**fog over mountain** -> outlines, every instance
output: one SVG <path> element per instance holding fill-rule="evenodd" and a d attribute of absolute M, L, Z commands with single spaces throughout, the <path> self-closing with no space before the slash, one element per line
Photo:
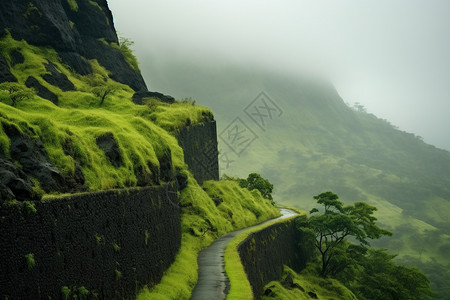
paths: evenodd
<path fill-rule="evenodd" d="M 147 65 L 150 58 L 162 64 L 166 61 L 185 60 L 199 64 L 218 65 L 231 63 L 249 66 L 257 65 L 288 73 L 313 72 L 330 79 L 345 101 L 351 104 L 359 102 L 365 106 L 369 112 L 388 120 L 401 129 L 422 136 L 428 143 L 450 150 L 450 89 L 448 84 L 450 80 L 450 20 L 447 16 L 450 6 L 448 1 L 361 1 L 274 1 L 264 0 L 236 1 L 213 1 L 207 0 L 183 1 L 109 0 L 114 15 L 116 28 L 122 35 L 135 41 L 135 51 L 143 66 Z M 143 68 L 143 73 L 150 89 L 159 89 L 151 81 L 159 76 L 150 69 Z M 178 96 L 195 98 L 195 94 Z"/>

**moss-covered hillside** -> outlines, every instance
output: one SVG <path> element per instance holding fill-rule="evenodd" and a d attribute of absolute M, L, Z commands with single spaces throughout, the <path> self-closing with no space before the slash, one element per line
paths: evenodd
<path fill-rule="evenodd" d="M 8 35 L 0 41 L 1 55 L 7 60 L 12 74 L 18 79 L 17 90 L 27 90 L 26 84 L 33 78 L 37 81 L 40 89 L 57 96 L 56 104 L 37 95 L 39 88 L 34 88 L 31 95 L 13 103 L 12 99 L 16 92 L 12 92 L 6 88 L 0 89 L 0 154 L 19 164 L 35 184 L 34 189 L 49 194 L 120 188 L 156 184 L 170 179 L 172 173 L 186 171 L 182 152 L 173 134 L 187 123 L 193 124 L 212 119 L 212 113 L 207 109 L 187 102 L 163 103 L 155 99 L 144 99 L 145 105 L 135 105 L 132 101 L 133 89 L 110 78 L 110 73 L 95 60 L 88 61 L 95 73 L 83 76 L 78 74 L 62 63 L 56 52 L 49 48 L 31 46 L 26 41 L 17 41 Z M 51 164 L 54 179 L 59 184 L 51 184 L 36 170 L 40 164 Z M 24 144 L 32 150 L 30 154 L 37 160 L 35 168 L 31 168 L 20 154 Z M 59 78 L 55 86 L 50 78 Z M 67 89 L 62 86 L 61 81 L 66 85 L 73 85 Z M 69 183 L 78 180 L 78 185 Z M 39 149 L 40 155 L 34 154 Z M 165 169 L 161 171 L 161 163 Z"/>

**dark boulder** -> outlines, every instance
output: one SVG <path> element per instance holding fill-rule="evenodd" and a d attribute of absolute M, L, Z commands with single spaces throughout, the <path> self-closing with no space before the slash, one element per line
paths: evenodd
<path fill-rule="evenodd" d="M 11 200 L 15 199 L 19 201 L 27 201 L 40 200 L 40 195 L 36 194 L 34 190 L 33 191 L 34 184 L 21 169 L 16 166 L 11 160 L 4 156 L 0 156 L 0 198 L 2 201 L 7 200 Z"/>
<path fill-rule="evenodd" d="M 318 299 L 317 293 L 316 295 L 314 292 L 308 292 L 309 297 L 313 299 Z"/>
<path fill-rule="evenodd" d="M 52 102 L 56 105 L 58 105 L 59 99 L 58 101 L 58 96 L 49 90 L 44 86 L 35 78 L 31 76 L 29 77 L 28 77 L 25 83 L 25 84 L 28 88 L 32 88 L 36 91 L 37 95 Z"/>
<path fill-rule="evenodd" d="M 286 277 L 282 283 L 282 284 L 285 288 L 292 289 L 293 283 L 294 285 L 293 280 L 291 274 L 288 273 Z"/>
<path fill-rule="evenodd" d="M 0 54 L 0 83 L 5 82 L 17 82 L 17 80 L 16 78 L 11 72 L 8 64 L 4 57 Z"/>
<path fill-rule="evenodd" d="M 175 99 L 171 96 L 162 94 L 162 93 L 147 91 L 138 91 L 133 95 L 132 100 L 135 104 L 142 105 L 143 103 L 143 98 L 153 98 L 157 99 L 162 102 L 167 103 L 174 103 Z"/>
<path fill-rule="evenodd" d="M 22 170 L 28 175 L 35 177 L 40 183 L 42 188 L 47 192 L 66 192 L 68 189 L 64 177 L 58 169 L 51 164 L 47 153 L 42 143 L 39 139 L 34 139 L 22 133 L 13 125 L 3 124 L 2 125 L 5 132 L 10 139 L 10 154 L 13 159 L 19 162 L 22 167 Z"/>
<path fill-rule="evenodd" d="M 219 197 L 213 197 L 212 199 L 216 206 L 218 206 L 225 201 L 221 198 Z"/>
<path fill-rule="evenodd" d="M 45 65 L 46 70 L 51 74 L 45 74 L 42 76 L 44 80 L 54 86 L 58 87 L 63 91 L 68 91 L 75 90 L 75 87 L 73 83 L 69 80 L 67 76 L 59 71 L 54 64 L 50 63 Z"/>
<path fill-rule="evenodd" d="M 21 64 L 25 62 L 25 58 L 22 54 L 22 53 L 16 50 L 14 50 L 10 53 L 11 61 L 11 65 L 14 66 L 18 64 Z"/>
<path fill-rule="evenodd" d="M 283 286 L 288 289 L 293 289 L 295 288 L 301 290 L 303 292 L 305 292 L 305 289 L 303 287 L 296 283 L 294 283 L 292 277 L 290 273 L 288 273 L 286 277 L 282 283 Z"/>
<path fill-rule="evenodd" d="M 178 190 L 180 191 L 187 187 L 188 183 L 188 179 L 187 175 L 183 173 L 180 173 L 175 176 L 175 177 L 177 184 Z"/>
<path fill-rule="evenodd" d="M 93 73 L 92 67 L 91 66 L 87 59 L 83 57 L 78 53 L 74 52 L 59 52 L 59 55 L 64 63 L 71 67 L 73 70 L 81 75 L 88 75 Z"/>
<path fill-rule="evenodd" d="M 112 133 L 109 132 L 97 137 L 96 142 L 98 146 L 105 154 L 107 158 L 113 166 L 117 168 L 123 165 L 123 161 L 119 146 Z"/>
<path fill-rule="evenodd" d="M 171 153 L 170 149 L 166 149 L 166 151 L 158 158 L 160 165 L 160 179 L 166 182 L 172 181 L 174 178 L 173 166 L 172 161 Z"/>
<path fill-rule="evenodd" d="M 274 297 L 275 295 L 274 291 L 272 290 L 276 287 L 274 286 L 270 286 L 269 288 L 265 289 L 264 294 L 264 296 Z"/>

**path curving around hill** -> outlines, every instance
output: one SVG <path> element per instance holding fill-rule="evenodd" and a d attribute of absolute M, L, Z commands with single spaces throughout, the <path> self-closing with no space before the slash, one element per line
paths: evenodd
<path fill-rule="evenodd" d="M 282 216 L 264 222 L 259 224 L 225 234 L 199 253 L 198 260 L 198 280 L 190 299 L 193 300 L 203 300 L 207 299 L 216 300 L 221 300 L 225 299 L 229 289 L 229 281 L 225 272 L 224 253 L 227 245 L 231 241 L 238 235 L 243 232 L 253 228 L 276 220 L 285 219 L 298 214 L 294 210 L 284 209 L 280 209 Z"/>

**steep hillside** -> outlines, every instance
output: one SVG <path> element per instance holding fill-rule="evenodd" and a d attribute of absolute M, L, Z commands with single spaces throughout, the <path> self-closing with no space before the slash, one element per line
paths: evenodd
<path fill-rule="evenodd" d="M 170 89 L 172 93 L 195 97 L 197 101 L 212 108 L 218 121 L 219 146 L 221 155 L 221 173 L 243 176 L 248 168 L 255 169 L 275 184 L 275 201 L 305 209 L 312 208 L 312 195 L 327 190 L 334 190 L 345 202 L 366 201 L 379 208 L 377 217 L 381 224 L 395 232 L 394 237 L 381 239 L 377 244 L 399 254 L 399 260 L 421 266 L 431 278 L 435 289 L 444 288 L 450 283 L 450 278 L 444 270 L 450 262 L 447 253 L 450 246 L 449 226 L 450 198 L 450 154 L 425 143 L 413 134 L 400 131 L 388 122 L 364 111 L 363 107 L 349 108 L 331 85 L 318 79 L 274 73 L 263 70 L 248 69 L 238 66 L 227 66 L 207 67 L 181 62 L 166 63 L 143 60 L 143 65 L 153 68 L 156 72 L 151 78 L 153 86 L 163 91 Z M 186 74 L 196 73 L 195 79 L 187 80 Z M 235 141 L 241 136 L 240 142 Z"/>
<path fill-rule="evenodd" d="M 0 37 L 5 34 L 4 29 L 8 29 L 15 40 L 25 40 L 32 45 L 41 46 L 49 46 L 56 50 L 63 62 L 81 75 L 91 74 L 93 70 L 88 60 L 97 59 L 99 63 L 111 72 L 111 78 L 117 81 L 128 85 L 135 90 L 146 90 L 146 86 L 137 66 L 133 66 L 121 53 L 118 40 L 114 26 L 112 15 L 105 0 L 51 0 L 47 1 L 26 0 L 0 1 Z"/>

